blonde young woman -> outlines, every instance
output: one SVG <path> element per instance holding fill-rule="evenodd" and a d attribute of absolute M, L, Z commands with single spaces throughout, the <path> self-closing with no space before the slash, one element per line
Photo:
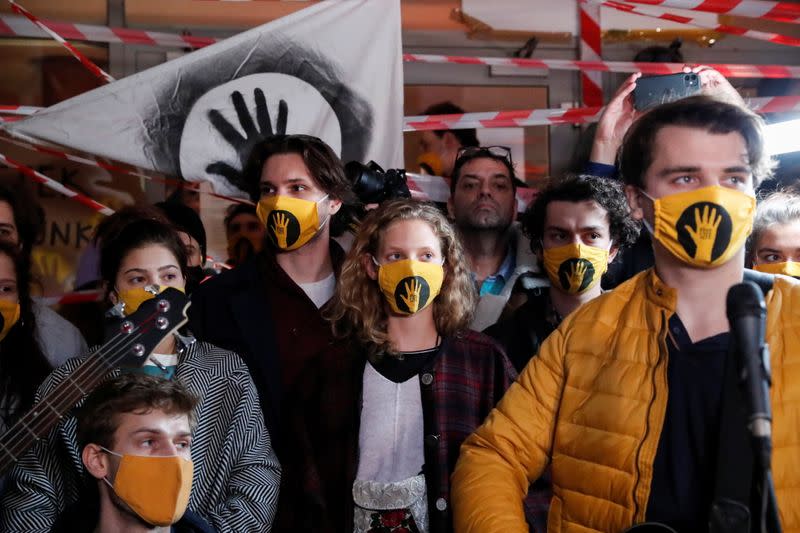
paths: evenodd
<path fill-rule="evenodd" d="M 435 206 L 408 200 L 384 203 L 364 220 L 344 264 L 335 296 L 327 315 L 340 341 L 323 354 L 304 372 L 305 381 L 294 396 L 295 412 L 289 418 L 288 434 L 297 439 L 284 465 L 284 483 L 278 520 L 281 530 L 384 532 L 398 531 L 445 532 L 452 530 L 448 482 L 462 442 L 482 421 L 516 376 L 500 347 L 484 335 L 465 329 L 471 319 L 477 296 L 452 226 Z"/>

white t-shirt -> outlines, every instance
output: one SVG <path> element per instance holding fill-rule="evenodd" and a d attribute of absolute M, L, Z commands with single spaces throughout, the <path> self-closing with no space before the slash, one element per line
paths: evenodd
<path fill-rule="evenodd" d="M 332 272 L 328 277 L 316 282 L 298 284 L 300 287 L 312 301 L 319 310 L 333 295 L 335 291 L 336 279 Z"/>

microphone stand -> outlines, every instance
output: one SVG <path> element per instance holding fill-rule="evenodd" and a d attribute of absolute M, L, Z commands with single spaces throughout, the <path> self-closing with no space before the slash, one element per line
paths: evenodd
<path fill-rule="evenodd" d="M 754 413 L 751 417 L 748 426 L 752 435 L 752 439 L 754 459 L 754 496 L 752 504 L 752 519 L 751 528 L 756 533 L 782 533 L 782 528 L 780 522 L 771 467 L 772 442 L 771 437 L 771 414 L 769 410 L 764 413 Z M 765 396 L 764 405 L 769 406 L 769 388 L 771 384 L 771 375 L 769 365 L 769 349 L 765 342 L 761 347 L 760 368 L 763 385 L 760 389 Z M 741 383 L 745 387 L 745 379 Z"/>

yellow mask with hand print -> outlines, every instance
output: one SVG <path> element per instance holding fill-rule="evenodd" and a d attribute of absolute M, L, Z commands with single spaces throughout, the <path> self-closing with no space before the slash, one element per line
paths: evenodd
<path fill-rule="evenodd" d="M 373 258 L 378 267 L 378 283 L 385 298 L 394 312 L 398 314 L 409 315 L 416 313 L 431 304 L 440 291 L 444 276 L 443 266 L 439 264 L 414 260 L 401 260 L 381 265 Z"/>
<path fill-rule="evenodd" d="M 266 226 L 268 235 L 275 246 L 282 250 L 290 251 L 301 247 L 314 237 L 323 225 L 319 223 L 318 204 L 329 196 L 327 195 L 317 201 L 313 201 L 278 195 L 262 198 L 258 203 L 256 212 L 259 218 Z"/>
<path fill-rule="evenodd" d="M 12 327 L 20 320 L 21 310 L 19 303 L 6 300 L 0 300 L 0 316 L 2 316 L 2 329 L 0 329 L 0 341 L 2 341 L 7 335 Z"/>
<path fill-rule="evenodd" d="M 580 244 L 573 243 L 566 245 L 543 250 L 543 260 L 546 272 L 552 284 L 571 294 L 580 294 L 590 289 L 596 285 L 607 270 L 609 251 L 601 248 Z"/>
<path fill-rule="evenodd" d="M 756 204 L 755 197 L 734 189 L 716 185 L 696 190 L 675 194 L 652 200 L 654 205 L 655 227 L 651 228 L 646 224 L 656 240 L 676 257 L 689 265 L 702 268 L 714 268 L 727 262 L 743 247 L 747 238 L 751 231 Z"/>
<path fill-rule="evenodd" d="M 800 263 L 792 261 L 786 261 L 787 262 L 757 264 L 753 266 L 754 270 L 766 273 L 775 274 L 780 274 L 798 278 L 800 278 Z"/>

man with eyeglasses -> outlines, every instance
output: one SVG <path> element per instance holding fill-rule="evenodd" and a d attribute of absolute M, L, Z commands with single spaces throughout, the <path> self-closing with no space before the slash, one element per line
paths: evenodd
<path fill-rule="evenodd" d="M 518 186 L 526 185 L 515 176 L 510 149 L 503 146 L 463 147 L 458 151 L 451 181 L 451 194 L 447 206 L 449 216 L 453 219 L 461 238 L 480 297 L 471 328 L 480 331 L 492 325 L 524 302 L 524 290 L 539 285 L 548 285 L 544 279 L 528 275 L 539 270 L 527 239 L 515 224 L 517 208 L 516 191 Z"/>

